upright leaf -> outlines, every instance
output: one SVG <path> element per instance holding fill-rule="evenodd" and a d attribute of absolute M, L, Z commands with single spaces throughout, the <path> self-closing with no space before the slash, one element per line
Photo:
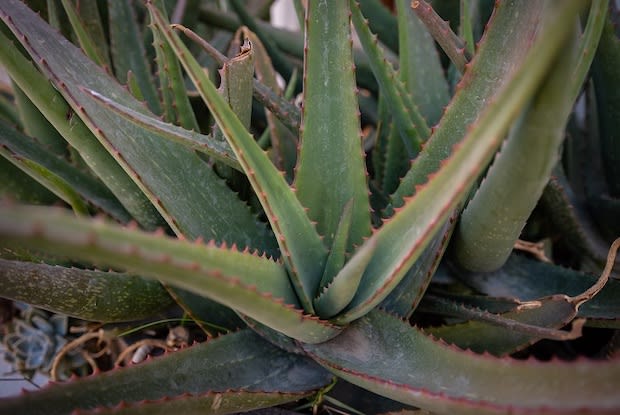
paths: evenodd
<path fill-rule="evenodd" d="M 163 98 L 164 114 L 165 120 L 172 123 L 177 122 L 186 129 L 192 129 L 198 131 L 198 124 L 190 104 L 185 85 L 180 65 L 169 45 L 160 35 L 157 31 L 153 31 L 153 43 L 156 53 L 157 71 L 159 75 L 161 94 Z M 164 2 L 161 0 L 155 0 L 159 8 L 165 14 Z"/>
<path fill-rule="evenodd" d="M 110 49 L 116 77 L 122 83 L 127 83 L 129 70 L 135 76 L 135 80 L 149 108 L 156 114 L 161 114 L 161 107 L 148 62 L 146 58 L 146 54 L 136 17 L 130 1 L 126 0 L 108 0 L 108 5 L 110 44 Z"/>
<path fill-rule="evenodd" d="M 419 153 L 422 143 L 430 134 L 429 128 L 402 83 L 397 77 L 395 70 L 385 57 L 377 42 L 377 37 L 370 32 L 367 21 L 361 13 L 359 4 L 354 0 L 350 0 L 352 11 L 353 22 L 363 47 L 369 58 L 370 65 L 385 97 L 388 106 L 393 114 L 395 125 L 399 132 L 404 145 L 408 153 L 408 157 L 412 159 Z"/>
<path fill-rule="evenodd" d="M 507 259 L 526 222 L 536 205 L 559 157 L 560 147 L 564 138 L 564 128 L 573 105 L 570 89 L 566 87 L 570 80 L 577 58 L 576 32 L 566 44 L 564 51 L 526 111 L 511 132 L 505 144 L 491 166 L 484 180 L 462 214 L 455 233 L 454 242 L 455 257 L 460 266 L 473 271 L 492 271 L 501 267 Z"/>
<path fill-rule="evenodd" d="M 399 75 L 411 95 L 419 110 L 429 126 L 434 126 L 439 120 L 450 99 L 448 86 L 434 41 L 422 22 L 412 10 L 410 1 L 404 0 L 396 0 L 398 14 L 399 44 Z"/>
<path fill-rule="evenodd" d="M 506 47 L 505 29 L 515 30 L 530 19 L 539 25 L 531 30 L 536 34 L 535 41 L 531 41 L 525 57 L 508 63 L 504 62 L 511 70 L 500 73 L 503 88 L 495 93 L 494 99 L 462 138 L 458 146 L 451 148 L 452 154 L 442 161 L 436 160 L 438 170 L 433 173 L 427 172 L 422 182 L 415 186 L 416 194 L 388 221 L 370 239 L 377 239 L 376 252 L 366 270 L 357 294 L 346 311 L 335 319 L 339 323 L 347 322 L 364 315 L 387 296 L 417 259 L 451 214 L 463 201 L 472 185 L 499 147 L 508 128 L 537 89 L 572 28 L 565 25 L 562 19 L 574 19 L 582 3 L 562 1 L 558 3 L 538 4 L 538 8 L 528 7 L 528 14 L 524 13 L 518 2 L 501 4 L 495 22 L 494 30 L 487 34 L 487 46 L 489 53 L 501 55 Z M 453 103 L 451 109 L 462 123 L 459 105 L 469 106 L 477 91 L 468 90 L 468 95 Z M 481 67 L 487 67 L 492 61 L 482 60 L 480 53 L 469 70 L 475 72 Z M 440 126 L 431 140 L 436 140 L 440 133 L 440 142 L 450 133 Z M 354 255 L 363 255 L 365 249 L 371 249 L 371 244 L 365 244 Z M 439 150 L 429 142 L 423 154 Z M 469 124 L 457 126 L 459 130 L 467 130 Z M 506 24 L 498 26 L 497 20 Z"/>
<path fill-rule="evenodd" d="M 264 209 L 271 224 L 301 303 L 307 312 L 313 312 L 312 300 L 319 286 L 326 255 L 325 247 L 304 209 L 282 175 L 273 165 L 266 154 L 258 145 L 217 91 L 214 85 L 205 75 L 202 69 L 179 38 L 172 30 L 157 9 L 148 4 L 154 23 L 169 43 L 179 58 L 182 64 L 199 91 L 236 155 Z"/>
<path fill-rule="evenodd" d="M 295 182 L 299 199 L 309 210 L 308 215 L 317 222 L 318 231 L 323 235 L 326 246 L 331 246 L 345 205 L 353 199 L 353 208 L 349 240 L 347 244 L 350 249 L 370 233 L 370 213 L 360 129 L 350 31 L 350 9 L 346 1 L 326 2 L 313 0 L 309 2 L 306 19 L 306 33 L 303 125 L 300 143 L 300 151 Z"/>

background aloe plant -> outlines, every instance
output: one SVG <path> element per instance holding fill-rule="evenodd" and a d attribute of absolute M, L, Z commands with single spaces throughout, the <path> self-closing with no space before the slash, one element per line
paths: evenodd
<path fill-rule="evenodd" d="M 338 378 L 334 396 L 370 413 L 413 405 L 437 413 L 618 413 L 620 366 L 617 356 L 620 283 L 612 277 L 618 236 L 618 70 L 620 47 L 613 23 L 618 11 L 604 1 L 500 1 L 493 8 L 484 2 L 437 2 L 434 7 L 457 22 L 454 33 L 426 2 L 397 0 L 393 11 L 376 1 L 296 2 L 304 34 L 276 30 L 261 20 L 269 2 L 170 3 L 162 1 L 29 2 L 6 0 L 1 3 L 0 61 L 12 80 L 1 96 L 0 131 L 4 194 L 13 201 L 2 204 L 0 295 L 75 317 L 112 324 L 160 317 L 173 303 L 211 335 L 209 322 L 221 328 L 216 338 L 144 363 L 50 386 L 38 392 L 0 401 L 6 413 L 165 413 L 224 413 L 273 406 L 310 397 L 318 406 Z M 537 258 L 552 257 L 551 264 L 512 251 L 520 236 L 540 242 Z M 345 381 L 376 393 L 372 407 L 337 389 Z M 587 359 L 538 361 L 551 343 L 553 355 Z M 361 46 L 353 49 L 352 25 Z M 282 91 L 276 72 L 286 80 Z M 572 111 L 581 94 L 580 111 Z M 444 51 L 437 51 L 431 32 Z M 292 103 L 299 93 L 301 108 Z"/>

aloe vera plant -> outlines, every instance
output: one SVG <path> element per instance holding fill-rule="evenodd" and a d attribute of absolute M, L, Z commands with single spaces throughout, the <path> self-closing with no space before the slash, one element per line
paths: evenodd
<path fill-rule="evenodd" d="M 112 323 L 154 318 L 174 303 L 201 327 L 216 320 L 224 332 L 202 343 L 140 364 L 44 387 L 41 391 L 0 400 L 0 409 L 7 413 L 229 413 L 279 405 L 307 398 L 319 402 L 338 378 L 383 396 L 379 405 L 410 405 L 435 413 L 618 413 L 620 365 L 617 355 L 620 283 L 613 276 L 620 239 L 617 166 L 618 78 L 619 44 L 606 1 L 498 1 L 488 21 L 484 2 L 459 2 L 460 25 L 455 34 L 427 2 L 397 0 L 393 15 L 377 0 L 296 2 L 304 23 L 302 33 L 284 33 L 259 19 L 263 2 L 220 1 L 221 8 L 184 1 L 171 10 L 163 1 L 47 2 L 40 16 L 19 0 L 0 2 L 0 61 L 11 80 L 0 109 L 5 202 L 1 205 L 0 295 L 82 319 Z M 536 346 L 550 339 L 564 346 L 604 334 L 596 356 L 539 361 Z M 549 241 L 555 263 L 544 263 L 514 251 L 519 236 Z M 582 94 L 586 116 L 580 123 L 572 108 Z M 450 58 L 442 60 L 431 32 Z M 352 26 L 361 48 L 352 47 Z M 278 84 L 276 72 L 285 77 L 285 90 Z M 291 97 L 301 91 L 301 109 Z"/>

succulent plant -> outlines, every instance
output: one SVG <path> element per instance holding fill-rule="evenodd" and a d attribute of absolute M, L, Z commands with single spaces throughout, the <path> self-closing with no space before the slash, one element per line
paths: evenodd
<path fill-rule="evenodd" d="M 7 326 L 7 333 L 1 333 L 2 343 L 5 349 L 4 359 L 12 365 L 16 371 L 22 374 L 25 378 L 30 379 L 38 372 L 49 376 L 54 358 L 68 341 L 68 319 L 66 315 L 53 314 L 25 305 L 18 316 L 14 317 Z M 85 368 L 87 361 L 79 354 L 79 350 L 73 350 L 72 353 L 66 355 L 62 362 L 62 367 L 59 371 L 60 375 L 68 378 L 72 372 Z"/>
<path fill-rule="evenodd" d="M 618 413 L 620 361 L 613 357 L 617 340 L 620 283 L 615 278 L 618 226 L 618 71 L 620 48 L 613 24 L 617 11 L 605 1 L 558 1 L 437 2 L 436 8 L 457 6 L 460 24 L 456 34 L 426 2 L 397 0 L 393 14 L 378 1 L 310 1 L 296 9 L 303 15 L 303 35 L 275 29 L 260 19 L 268 2 L 219 2 L 220 7 L 181 1 L 173 9 L 164 1 L 49 2 L 35 11 L 18 0 L 1 2 L 0 60 L 14 84 L 3 98 L 0 114 L 0 148 L 6 169 L 3 192 L 14 200 L 1 206 L 0 295 L 80 318 L 110 323 L 148 318 L 177 303 L 196 323 L 215 322 L 228 330 L 202 343 L 140 364 L 52 385 L 38 392 L 0 401 L 0 410 L 9 413 L 231 413 L 324 396 L 336 377 L 397 402 L 437 413 Z M 552 339 L 566 351 L 579 339 L 604 338 L 587 359 L 538 361 L 537 347 Z M 519 236 L 546 241 L 554 263 L 545 263 L 514 252 Z M 580 119 L 573 103 L 584 95 Z M 362 49 L 353 48 L 352 25 Z M 291 99 L 302 90 L 300 110 Z M 285 79 L 286 91 L 278 84 L 276 72 Z M 233 54 L 219 52 L 234 43 Z M 437 51 L 431 32 L 446 54 Z"/>

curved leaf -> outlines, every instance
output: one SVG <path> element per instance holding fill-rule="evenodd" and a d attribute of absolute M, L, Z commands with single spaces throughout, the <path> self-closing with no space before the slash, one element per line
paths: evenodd
<path fill-rule="evenodd" d="M 310 343 L 321 342 L 338 334 L 341 329 L 315 317 L 304 314 L 299 307 L 298 300 L 284 267 L 281 263 L 246 252 L 239 252 L 234 245 L 229 249 L 211 244 L 185 241 L 98 221 L 75 218 L 61 209 L 20 206 L 10 207 L 2 205 L 0 219 L 0 239 L 3 244 L 21 244 L 77 259 L 86 260 L 126 269 L 147 277 L 151 277 L 209 298 L 236 310 L 289 336 Z"/>
<path fill-rule="evenodd" d="M 121 273 L 90 270 L 16 261 L 0 260 L 0 296 L 18 301 L 23 301 L 40 308 L 86 320 L 108 322 L 139 320 L 164 311 L 174 303 L 159 282 Z"/>
<path fill-rule="evenodd" d="M 344 379 L 379 394 L 440 414 L 480 414 L 556 412 L 566 414 L 580 414 L 587 412 L 602 414 L 613 414 L 620 412 L 620 397 L 617 393 L 617 382 L 620 377 L 620 359 L 605 361 L 580 360 L 572 362 L 553 361 L 543 362 L 532 360 L 522 361 L 476 354 L 458 349 L 432 339 L 398 319 L 379 311 L 374 311 L 351 325 L 335 339 L 323 344 L 305 346 L 306 351 L 320 363 Z"/>
<path fill-rule="evenodd" d="M 479 273 L 457 272 L 456 275 L 468 285 L 489 296 L 515 298 L 521 301 L 528 301 L 556 294 L 564 294 L 570 296 L 576 296 L 595 284 L 597 278 L 591 275 L 561 267 L 537 261 L 518 255 L 512 255 L 503 267 L 493 273 Z M 617 301 L 620 296 L 620 282 L 616 279 L 610 279 L 600 292 L 594 297 L 579 307 L 578 316 L 595 320 L 620 320 L 620 306 Z"/>
<path fill-rule="evenodd" d="M 44 389 L 17 397 L 0 400 L 0 412 L 6 413 L 41 414 L 70 414 L 77 410 L 99 409 L 107 413 L 139 414 L 148 413 L 188 413 L 223 413 L 217 411 L 235 403 L 239 405 L 238 410 L 246 410 L 298 400 L 329 384 L 332 376 L 309 359 L 281 351 L 268 343 L 249 330 L 243 330 L 137 365 L 45 387 Z"/>
<path fill-rule="evenodd" d="M 570 82 L 578 58 L 576 32 L 565 46 L 564 51 L 555 63 L 554 68 L 548 76 L 527 109 L 511 132 L 506 142 L 490 167 L 484 179 L 462 214 L 453 239 L 454 257 L 460 266 L 473 271 L 492 271 L 501 267 L 507 259 L 527 220 L 534 209 L 559 158 L 560 148 L 565 136 L 564 128 L 573 105 L 570 89 L 565 86 Z"/>
<path fill-rule="evenodd" d="M 424 301 L 430 302 L 443 309 L 448 308 L 447 312 L 461 318 L 471 318 L 471 320 L 461 323 L 433 327 L 423 330 L 428 334 L 464 349 L 469 349 L 478 353 L 486 352 L 499 356 L 504 356 L 523 349 L 541 339 L 565 340 L 574 339 L 581 335 L 580 323 L 574 322 L 575 329 L 570 332 L 558 330 L 574 319 L 577 313 L 577 308 L 568 297 L 561 295 L 556 295 L 542 299 L 517 305 L 513 310 L 498 315 L 482 310 L 455 303 L 448 305 L 451 301 L 433 297 L 425 297 Z M 424 310 L 429 311 L 428 305 Z"/>

